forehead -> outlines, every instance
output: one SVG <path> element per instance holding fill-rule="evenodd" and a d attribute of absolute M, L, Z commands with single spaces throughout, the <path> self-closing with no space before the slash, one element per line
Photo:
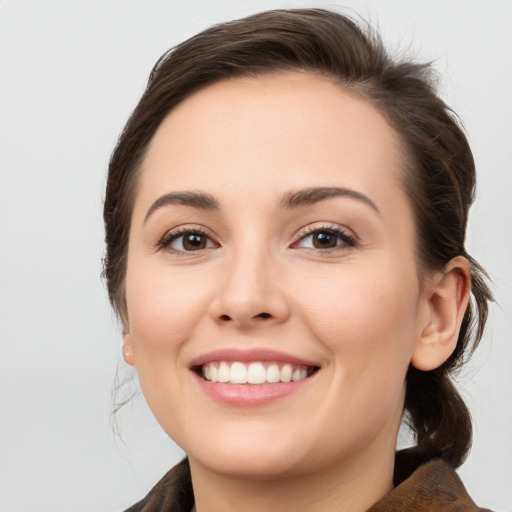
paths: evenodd
<path fill-rule="evenodd" d="M 214 83 L 193 94 L 172 110 L 161 124 L 150 143 L 142 169 L 142 175 L 136 202 L 154 200 L 157 195 L 174 190 L 205 189 L 210 193 L 222 195 L 236 189 L 267 197 L 278 194 L 287 189 L 311 186 L 343 186 L 358 189 L 377 198 L 390 191 L 402 193 L 399 180 L 402 167 L 402 150 L 399 136 L 382 115 L 369 102 L 356 97 L 328 79 L 304 72 L 287 72 L 273 75 L 234 78 Z"/>

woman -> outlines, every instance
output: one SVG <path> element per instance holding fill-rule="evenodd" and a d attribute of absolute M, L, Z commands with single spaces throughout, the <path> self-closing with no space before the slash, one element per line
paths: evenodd
<path fill-rule="evenodd" d="M 430 84 L 428 67 L 389 59 L 377 38 L 366 34 L 351 20 L 330 11 L 313 10 L 271 11 L 209 29 L 164 55 L 153 69 L 146 91 L 128 122 L 111 159 L 104 211 L 107 249 L 105 268 L 110 298 L 123 323 L 123 359 L 136 368 L 145 398 L 161 426 L 189 455 L 131 510 L 157 511 L 276 510 L 478 510 L 453 471 L 464 461 L 471 443 L 471 421 L 466 407 L 449 377 L 481 337 L 491 296 L 479 266 L 463 248 L 468 211 L 474 195 L 474 165 L 467 139 Z M 404 414 L 417 436 L 417 447 L 395 455 L 396 438 Z"/>

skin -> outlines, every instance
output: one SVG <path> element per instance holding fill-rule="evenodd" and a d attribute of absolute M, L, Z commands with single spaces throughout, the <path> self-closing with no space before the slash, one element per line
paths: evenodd
<path fill-rule="evenodd" d="M 132 216 L 126 283 L 127 315 L 124 337 L 124 359 L 136 367 L 145 398 L 162 427 L 189 455 L 198 512 L 229 510 L 365 510 L 392 488 L 394 450 L 403 409 L 406 371 L 411 361 L 423 370 L 440 365 L 452 352 L 469 291 L 469 271 L 463 258 L 452 261 L 444 273 L 421 277 L 415 257 L 415 229 L 411 205 L 401 186 L 402 154 L 400 138 L 376 109 L 327 80 L 308 73 L 290 72 L 256 78 L 236 78 L 213 84 L 187 98 L 166 117 L 151 142 L 142 170 Z M 315 363 L 320 369 L 295 393 L 262 406 L 244 408 L 218 402 L 203 392 L 190 368 L 192 359 L 215 349 L 275 349 Z M 284 209 L 280 204 L 284 195 L 310 187 L 340 187 L 362 194 L 372 202 L 344 195 Z M 164 194 L 187 191 L 207 193 L 219 203 L 216 211 L 177 203 L 153 206 Z M 205 249 L 185 251 L 180 237 L 164 248 L 158 243 L 175 229 L 203 229 L 208 237 Z M 305 230 L 321 230 L 340 229 L 355 240 L 355 246 L 338 239 L 333 249 L 316 248 Z"/>

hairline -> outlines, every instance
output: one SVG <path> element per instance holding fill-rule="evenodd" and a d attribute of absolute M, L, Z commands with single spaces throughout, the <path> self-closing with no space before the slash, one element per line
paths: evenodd
<path fill-rule="evenodd" d="M 397 150 L 399 166 L 395 176 L 398 184 L 407 197 L 413 213 L 415 234 L 415 251 L 418 283 L 422 289 L 426 277 L 433 269 L 429 269 L 424 263 L 420 248 L 420 237 L 416 207 L 411 192 L 415 187 L 413 182 L 415 169 L 418 165 L 404 135 L 397 129 L 386 109 L 381 102 L 371 96 L 370 91 L 364 91 L 372 86 L 367 82 L 345 80 L 326 70 L 284 63 L 282 66 L 273 65 L 260 70 L 238 70 L 225 77 L 217 77 L 191 89 L 164 113 L 148 139 L 139 149 L 140 152 L 133 164 L 133 172 L 130 173 L 127 185 L 128 193 L 125 197 L 124 206 L 129 210 L 128 234 L 123 259 L 122 275 L 119 280 L 119 293 L 116 293 L 116 306 L 123 325 L 126 325 L 128 318 L 126 295 L 126 277 L 128 261 L 128 252 L 133 214 L 135 201 L 138 194 L 139 184 L 142 175 L 149 150 L 157 132 L 167 117 L 180 105 L 189 98 L 211 86 L 217 84 L 245 78 L 255 80 L 266 78 L 278 77 L 291 73 L 304 73 L 330 82 L 348 94 L 354 99 L 362 101 L 373 107 L 385 120 L 391 129 L 396 133 L 398 142 Z"/>

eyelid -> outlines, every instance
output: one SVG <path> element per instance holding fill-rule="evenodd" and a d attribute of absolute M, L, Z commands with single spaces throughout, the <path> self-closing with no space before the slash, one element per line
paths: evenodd
<path fill-rule="evenodd" d="M 209 229 L 204 226 L 196 224 L 185 224 L 167 230 L 163 236 L 159 238 L 156 244 L 156 249 L 166 250 L 175 253 L 187 253 L 200 252 L 200 250 L 196 251 L 183 251 L 170 248 L 170 244 L 176 239 L 187 234 L 199 234 L 206 237 L 213 242 L 216 247 L 219 247 L 220 245 L 215 236 Z"/>
<path fill-rule="evenodd" d="M 310 235 L 321 232 L 328 232 L 339 237 L 343 243 L 332 248 L 320 249 L 311 249 L 317 251 L 326 252 L 330 250 L 340 250 L 349 247 L 354 247 L 358 245 L 359 241 L 352 231 L 337 224 L 325 223 L 315 223 L 304 227 L 297 233 L 290 245 L 291 248 L 297 248 L 298 243 Z M 164 235 L 157 240 L 155 247 L 158 250 L 166 250 L 178 254 L 199 252 L 206 249 L 212 249 L 212 247 L 191 251 L 179 250 L 170 248 L 171 243 L 178 238 L 187 234 L 199 234 L 206 237 L 218 248 L 220 245 L 215 235 L 209 229 L 204 226 L 196 224 L 184 224 L 167 230 Z"/>
<path fill-rule="evenodd" d="M 327 232 L 331 233 L 340 237 L 344 243 L 338 246 L 328 249 L 312 249 L 312 250 L 325 252 L 331 250 L 339 250 L 347 247 L 356 247 L 359 243 L 357 237 L 348 229 L 336 224 L 331 224 L 324 223 L 320 224 L 312 224 L 300 229 L 290 247 L 296 248 L 298 243 L 314 233 Z"/>

